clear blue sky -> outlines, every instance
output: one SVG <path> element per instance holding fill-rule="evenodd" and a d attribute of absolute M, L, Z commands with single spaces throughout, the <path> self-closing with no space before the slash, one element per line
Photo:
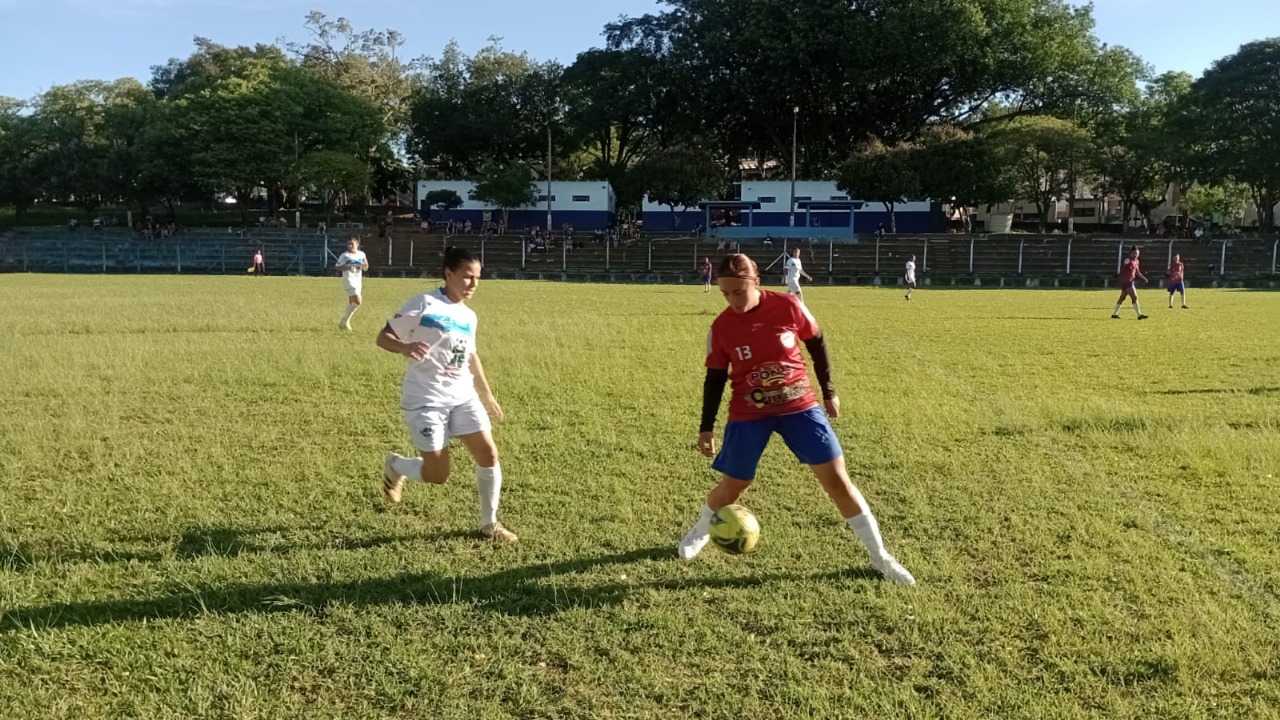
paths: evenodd
<path fill-rule="evenodd" d="M 361 3 L 313 0 L 0 0 L 0 95 L 30 98 L 51 86 L 81 79 L 150 78 L 150 66 L 190 54 L 193 36 L 202 35 L 226 45 L 270 43 L 281 37 L 304 40 L 303 18 L 310 9 L 320 10 L 332 17 L 347 16 L 357 28 L 398 28 L 406 37 L 405 56 L 438 55 L 449 39 L 456 39 L 467 53 L 477 50 L 491 36 L 501 37 L 506 48 L 526 51 L 536 58 L 570 62 L 578 52 L 600 44 L 603 25 L 621 15 L 637 15 L 659 9 L 654 0 L 388 0 Z M 1098 35 L 1104 42 L 1131 47 L 1158 71 L 1183 70 L 1198 76 L 1212 61 L 1235 51 L 1242 43 L 1280 33 L 1280 0 L 1097 0 L 1095 8 Z"/>

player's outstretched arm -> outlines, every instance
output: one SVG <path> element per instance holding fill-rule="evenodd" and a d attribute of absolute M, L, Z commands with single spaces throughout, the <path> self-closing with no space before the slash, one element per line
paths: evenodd
<path fill-rule="evenodd" d="M 483 403 L 493 419 L 498 422 L 504 420 L 504 413 L 493 394 L 484 371 L 482 363 L 477 353 L 472 352 L 469 357 L 469 364 L 473 375 L 475 387 Z"/>

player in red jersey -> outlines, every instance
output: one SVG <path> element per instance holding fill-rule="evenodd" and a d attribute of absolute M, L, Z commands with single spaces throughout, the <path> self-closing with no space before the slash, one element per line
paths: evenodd
<path fill-rule="evenodd" d="M 1136 280 L 1140 278 L 1145 283 L 1148 279 L 1140 272 L 1139 251 L 1136 246 L 1132 246 L 1127 257 L 1123 260 L 1119 276 L 1119 283 L 1121 294 L 1111 317 L 1119 320 L 1119 311 L 1124 301 L 1127 297 L 1132 299 L 1132 303 L 1139 320 L 1147 319 L 1146 315 L 1142 314 L 1140 308 L 1135 288 Z"/>
<path fill-rule="evenodd" d="M 708 541 L 709 522 L 715 511 L 738 500 L 754 479 L 758 462 L 772 434 L 778 433 L 801 462 L 810 465 L 817 479 L 869 552 L 873 566 L 889 580 L 912 586 L 915 578 L 886 551 L 876 520 L 863 496 L 851 482 L 845 466 L 843 451 L 827 418 L 839 415 L 839 401 L 831 382 L 829 361 L 822 333 L 812 315 L 795 296 L 760 290 L 758 267 L 747 255 L 735 254 L 723 258 L 718 271 L 718 284 L 730 307 L 715 319 L 708 337 L 702 418 L 697 448 L 707 457 L 715 457 L 712 467 L 723 474 L 720 482 L 709 494 L 698 521 L 679 544 L 678 553 L 683 559 L 693 559 Z M 725 383 L 730 381 L 732 394 L 722 448 L 717 455 L 713 429 Z M 825 415 L 810 384 L 801 344 L 809 350 L 824 400 Z"/>
<path fill-rule="evenodd" d="M 1180 296 L 1182 309 L 1187 309 L 1185 294 L 1184 265 L 1180 259 L 1180 254 L 1175 254 L 1167 270 L 1166 277 L 1166 286 L 1168 293 L 1169 308 L 1173 308 L 1173 296 L 1176 290 Z"/>

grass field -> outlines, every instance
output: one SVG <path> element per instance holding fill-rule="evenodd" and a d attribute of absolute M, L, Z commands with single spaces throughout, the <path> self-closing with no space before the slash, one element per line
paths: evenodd
<path fill-rule="evenodd" d="M 344 302 L 336 279 L 0 275 L 0 587 L 0 718 L 447 718 L 1280 717 L 1280 294 L 1191 290 L 1192 311 L 1168 310 L 1158 290 L 1142 293 L 1150 321 L 1109 321 L 1113 292 L 921 291 L 909 304 L 893 289 L 811 288 L 806 299 L 828 335 L 844 413 L 836 422 L 855 478 L 877 512 L 890 547 L 921 583 L 908 589 L 880 581 L 818 486 L 776 441 L 746 502 L 764 526 L 760 552 L 736 559 L 709 549 L 690 564 L 676 560 L 673 549 L 715 479 L 695 443 L 705 331 L 724 300 L 692 288 L 484 282 L 477 296 L 480 353 L 509 419 L 496 430 L 506 477 L 502 515 L 522 543 L 496 548 L 476 537 L 473 466 L 458 453 L 449 486 L 410 485 L 402 506 L 384 509 L 379 489 L 382 454 L 411 449 L 397 409 L 402 360 L 373 346 L 381 322 L 424 282 L 370 279 L 353 334 L 335 329 Z"/>

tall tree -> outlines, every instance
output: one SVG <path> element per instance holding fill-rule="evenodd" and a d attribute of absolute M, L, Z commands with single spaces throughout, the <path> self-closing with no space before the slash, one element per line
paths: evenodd
<path fill-rule="evenodd" d="M 504 165 L 490 164 L 483 167 L 476 177 L 476 184 L 470 195 L 474 199 L 498 207 L 502 213 L 504 226 L 508 225 L 509 209 L 533 205 L 538 196 L 534 181 L 535 174 L 529 166 L 521 162 L 514 162 Z"/>
<path fill-rule="evenodd" d="M 1035 203 L 1039 215 L 1041 232 L 1045 231 L 1049 212 L 1057 199 L 1064 199 L 1069 196 L 1072 163 L 1087 156 L 1092 140 L 1087 132 L 1070 122 L 1052 117 L 1017 117 L 1004 125 L 991 131 L 990 138 L 997 148 L 998 155 L 1008 167 L 1014 179 L 1016 192 L 1013 199 Z"/>
<path fill-rule="evenodd" d="M 851 197 L 882 203 L 889 214 L 890 225 L 889 232 L 896 233 L 896 205 L 913 198 L 920 198 L 923 193 L 920 150 L 914 144 L 903 142 L 888 145 L 877 139 L 872 139 L 858 146 L 852 155 L 840 168 L 837 175 L 837 187 Z"/>
<path fill-rule="evenodd" d="M 1271 231 L 1275 228 L 1274 209 L 1280 201 L 1280 123 L 1280 37 L 1245 44 L 1234 54 L 1217 61 L 1193 84 L 1180 120 L 1181 129 L 1192 141 L 1191 148 L 1200 179 L 1217 184 L 1232 180 L 1247 186 L 1262 230 Z"/>
<path fill-rule="evenodd" d="M 43 163 L 42 155 L 50 146 L 42 140 L 39 125 L 39 120 L 26 112 L 27 104 L 14 98 L 0 97 L 0 204 L 12 204 L 15 209 L 15 219 L 22 220 L 30 208 L 41 195 L 47 182 L 47 176 L 40 170 Z"/>
<path fill-rule="evenodd" d="M 639 163 L 635 169 L 636 183 L 653 202 L 671 208 L 673 227 L 678 229 L 685 212 L 707 198 L 716 196 L 726 185 L 723 167 L 709 153 L 695 147 L 681 146 L 653 154 Z"/>

